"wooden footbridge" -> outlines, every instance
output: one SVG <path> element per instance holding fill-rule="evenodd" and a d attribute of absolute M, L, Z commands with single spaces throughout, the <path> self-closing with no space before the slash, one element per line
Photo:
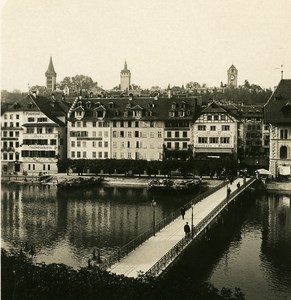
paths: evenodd
<path fill-rule="evenodd" d="M 114 273 L 131 277 L 136 277 L 141 273 L 157 276 L 163 272 L 181 253 L 199 234 L 203 232 L 218 215 L 227 207 L 229 203 L 236 199 L 238 195 L 243 192 L 255 182 L 256 178 L 237 178 L 231 185 L 224 183 L 221 184 L 211 191 L 201 195 L 201 200 L 194 205 L 190 202 L 185 206 L 186 212 L 184 220 L 182 219 L 179 210 L 158 224 L 151 230 L 140 236 L 123 247 L 117 250 L 109 257 L 103 260 L 102 267 Z M 191 236 L 185 237 L 183 227 L 187 221 L 191 229 Z M 227 187 L 231 187 L 232 193 L 227 197 Z M 236 185 L 240 183 L 239 187 Z"/>

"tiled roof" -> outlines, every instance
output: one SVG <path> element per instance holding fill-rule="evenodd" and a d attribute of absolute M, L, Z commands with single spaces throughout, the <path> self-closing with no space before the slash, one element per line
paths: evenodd
<path fill-rule="evenodd" d="M 282 79 L 277 87 L 267 102 L 264 107 L 264 121 L 267 123 L 291 123 L 291 108 L 289 104 L 287 104 L 291 102 L 291 79 Z"/>
<path fill-rule="evenodd" d="M 8 109 L 8 111 L 40 111 L 42 112 L 55 123 L 61 126 L 65 126 L 63 125 L 65 124 L 56 117 L 65 117 L 68 110 L 68 108 L 62 101 L 54 99 L 50 99 L 42 96 L 37 96 L 35 97 L 31 95 L 28 95 L 20 101 L 18 102 L 13 103 Z"/>
<path fill-rule="evenodd" d="M 75 101 L 70 109 L 70 112 L 80 105 L 85 109 L 84 119 L 88 119 L 93 118 L 93 110 L 102 105 L 106 110 L 105 119 L 120 120 L 132 120 L 136 119 L 129 113 L 127 117 L 125 112 L 129 112 L 136 110 L 142 111 L 142 116 L 139 120 L 167 120 L 171 119 L 192 120 L 195 116 L 199 108 L 197 105 L 197 99 L 193 97 L 177 98 L 159 98 L 156 100 L 151 97 L 136 97 L 131 100 L 127 97 L 121 98 L 87 98 Z M 169 114 L 170 111 L 175 111 L 178 115 L 172 118 Z M 179 116 L 179 111 L 185 111 L 185 117 Z M 74 117 L 69 113 L 69 118 L 74 121 Z M 176 108 L 172 108 L 172 103 L 176 102 Z M 88 101 L 90 101 L 91 105 L 88 105 Z"/>

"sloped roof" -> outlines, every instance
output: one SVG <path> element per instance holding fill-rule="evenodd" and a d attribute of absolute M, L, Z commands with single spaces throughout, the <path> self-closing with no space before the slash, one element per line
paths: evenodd
<path fill-rule="evenodd" d="M 65 117 L 68 110 L 68 108 L 62 101 L 51 98 L 50 99 L 42 96 L 37 96 L 35 97 L 31 95 L 28 95 L 20 101 L 14 103 L 9 107 L 7 111 L 40 111 L 44 113 L 47 117 L 57 124 L 61 126 L 62 126 L 66 125 L 56 117 Z"/>
<path fill-rule="evenodd" d="M 267 123 L 291 123 L 291 109 L 289 104 L 287 104 L 291 102 L 291 79 L 282 79 L 277 87 L 264 106 L 264 121 Z"/>
<path fill-rule="evenodd" d="M 85 110 L 84 119 L 96 118 L 93 115 L 94 109 L 102 105 L 106 110 L 106 120 L 135 120 L 134 116 L 126 116 L 125 112 L 136 110 L 141 110 L 144 112 L 140 120 L 169 120 L 171 119 L 192 120 L 194 116 L 196 116 L 199 107 L 197 107 L 197 99 L 193 97 L 179 98 L 170 98 L 172 99 L 164 98 L 158 98 L 158 100 L 154 100 L 154 98 L 150 97 L 137 97 L 130 100 L 126 97 L 121 98 L 96 98 L 82 99 L 82 106 Z M 180 105 L 182 102 L 185 107 L 185 111 L 189 111 L 190 113 L 184 117 L 169 117 L 169 111 L 173 111 L 171 106 L 172 106 L 173 99 L 178 105 L 174 111 L 180 111 Z M 87 107 L 86 103 L 89 99 L 91 102 L 91 107 Z M 74 103 L 72 103 L 71 112 L 74 108 Z M 70 120 L 74 120 L 73 116 L 69 117 Z M 130 103 L 132 107 L 128 108 L 128 103 Z M 79 99 L 75 104 L 78 105 Z"/>
<path fill-rule="evenodd" d="M 49 65 L 47 70 L 45 74 L 46 75 L 52 75 L 56 76 L 57 75 L 54 68 L 52 60 L 52 57 L 50 57 Z"/>

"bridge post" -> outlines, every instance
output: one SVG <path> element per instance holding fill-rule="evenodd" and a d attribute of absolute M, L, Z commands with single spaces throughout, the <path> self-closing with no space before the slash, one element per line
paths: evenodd
<path fill-rule="evenodd" d="M 155 213 L 156 203 L 154 199 L 153 199 L 151 203 L 151 204 L 153 208 L 153 236 L 155 236 Z"/>
<path fill-rule="evenodd" d="M 191 201 L 191 235 L 192 239 L 194 235 L 194 231 L 193 218 L 193 205 Z"/>

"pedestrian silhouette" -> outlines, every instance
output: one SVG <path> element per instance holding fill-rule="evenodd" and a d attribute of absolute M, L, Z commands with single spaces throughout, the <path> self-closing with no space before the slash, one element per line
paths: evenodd
<path fill-rule="evenodd" d="M 186 210 L 184 206 L 183 207 L 182 206 L 180 210 L 182 218 L 184 221 L 184 218 Z"/>
<path fill-rule="evenodd" d="M 185 237 L 188 238 L 190 235 L 190 225 L 189 227 L 188 222 L 186 222 L 186 224 L 184 226 Z"/>
<path fill-rule="evenodd" d="M 228 187 L 227 191 L 227 195 L 228 199 L 231 193 L 231 191 L 230 187 Z"/>
<path fill-rule="evenodd" d="M 239 190 L 240 186 L 240 182 L 237 183 L 237 187 Z"/>

